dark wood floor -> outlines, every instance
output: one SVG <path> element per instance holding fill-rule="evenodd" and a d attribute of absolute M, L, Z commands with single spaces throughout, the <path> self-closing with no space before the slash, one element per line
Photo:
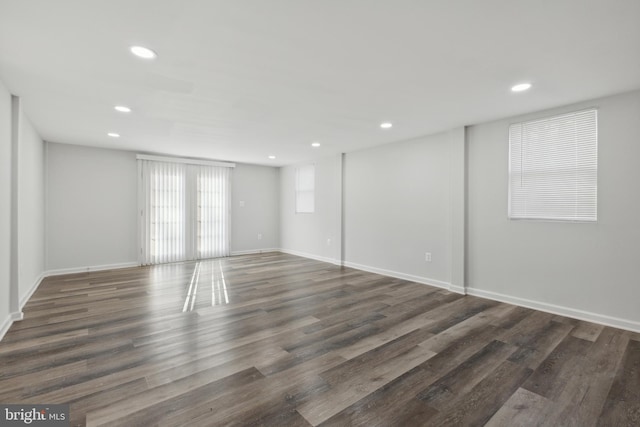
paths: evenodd
<path fill-rule="evenodd" d="M 500 426 L 628 426 L 640 426 L 640 335 L 629 332 L 474 297 L 457 295 L 440 289 L 278 253 L 272 253 L 198 262 L 61 276 L 46 279 L 25 307 L 25 320 L 15 323 L 0 344 L 0 403 L 69 403 L 72 425 L 159 425 L 388 426 L 437 425 Z"/>

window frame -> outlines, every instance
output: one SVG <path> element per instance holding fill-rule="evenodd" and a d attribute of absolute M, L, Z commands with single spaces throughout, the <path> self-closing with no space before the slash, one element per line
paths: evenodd
<path fill-rule="evenodd" d="M 315 213 L 315 183 L 316 181 L 315 164 L 307 164 L 305 165 L 297 166 L 295 169 L 294 196 L 295 212 L 297 214 L 311 214 Z M 301 188 L 301 176 L 306 170 L 309 171 L 312 176 L 311 185 L 307 188 Z M 301 199 L 300 194 L 305 194 L 310 195 L 309 199 L 305 201 Z M 310 199 L 310 205 L 304 204 L 309 202 Z"/>
<path fill-rule="evenodd" d="M 598 223 L 598 215 L 599 147 L 599 109 L 596 107 L 589 107 L 571 111 L 510 123 L 507 129 L 508 155 L 508 173 L 507 177 L 508 185 L 507 208 L 507 219 L 517 221 L 528 221 L 590 223 Z M 526 216 L 513 213 L 514 198 L 514 189 L 512 188 L 514 171 L 513 170 L 514 165 L 512 155 L 513 150 L 512 135 L 512 128 L 515 126 L 521 126 L 521 130 L 525 125 L 541 122 L 550 122 L 567 117 L 575 117 L 577 115 L 594 112 L 594 121 L 593 121 L 595 144 L 593 156 L 595 165 L 593 193 L 595 200 L 595 204 L 593 210 L 593 218 L 583 218 L 576 216 L 570 218 L 566 218 L 558 216 L 537 216 L 530 213 Z M 522 175 L 525 171 L 521 164 L 520 172 Z M 521 138 L 520 144 L 522 148 L 523 143 Z"/>

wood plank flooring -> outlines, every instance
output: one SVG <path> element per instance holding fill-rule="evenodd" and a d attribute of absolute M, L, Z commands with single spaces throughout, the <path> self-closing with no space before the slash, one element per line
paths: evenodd
<path fill-rule="evenodd" d="M 640 426 L 640 334 L 597 325 L 488 300 L 455 294 L 441 289 L 279 253 L 270 253 L 204 261 L 61 276 L 46 279 L 25 307 L 25 320 L 15 323 L 0 344 L 0 403 L 70 404 L 71 425 L 108 426 L 227 426 L 232 425 L 313 426 Z"/>

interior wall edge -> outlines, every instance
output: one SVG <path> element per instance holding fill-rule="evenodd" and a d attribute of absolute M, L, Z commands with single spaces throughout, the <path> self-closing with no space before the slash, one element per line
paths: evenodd
<path fill-rule="evenodd" d="M 28 301 L 38 288 L 44 279 L 47 275 L 46 272 L 42 272 L 34 281 L 31 285 L 27 291 L 20 299 L 19 308 L 21 312 Z"/>
<path fill-rule="evenodd" d="M 9 270 L 10 274 L 9 289 L 9 312 L 19 312 L 19 307 L 20 292 L 19 285 L 19 220 L 19 167 L 20 161 L 19 150 L 20 136 L 21 102 L 19 97 L 11 94 L 11 158 L 10 221 L 10 263 Z"/>
<path fill-rule="evenodd" d="M 0 325 L 0 341 L 3 339 L 6 334 L 13 323 L 13 319 L 11 314 L 10 314 L 5 317 L 5 318 Z"/>
<path fill-rule="evenodd" d="M 0 325 L 0 343 L 4 337 L 9 330 L 12 324 L 16 321 L 22 320 L 24 316 L 22 312 L 13 312 L 8 314 Z"/>

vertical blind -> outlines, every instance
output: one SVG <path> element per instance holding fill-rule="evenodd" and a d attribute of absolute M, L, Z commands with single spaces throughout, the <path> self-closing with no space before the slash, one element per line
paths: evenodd
<path fill-rule="evenodd" d="M 296 213 L 313 213 L 315 209 L 315 205 L 314 201 L 315 197 L 315 169 L 314 165 L 307 165 L 296 168 L 295 191 L 296 209 Z"/>
<path fill-rule="evenodd" d="M 513 124 L 509 129 L 510 168 L 509 173 L 509 218 L 520 219 L 566 220 L 573 221 L 597 221 L 597 109 L 590 109 L 538 120 Z"/>
<path fill-rule="evenodd" d="M 173 163 L 141 161 L 141 185 L 144 201 L 142 215 L 143 216 L 141 238 L 143 259 L 141 264 L 153 264 L 178 261 L 186 258 L 186 165 Z"/>
<path fill-rule="evenodd" d="M 230 168 L 139 159 L 140 229 L 140 263 L 145 265 L 224 256 L 229 255 Z"/>
<path fill-rule="evenodd" d="M 222 167 L 195 166 L 197 201 L 197 259 L 227 256 L 229 252 L 229 193 L 228 188 L 230 169 Z"/>

